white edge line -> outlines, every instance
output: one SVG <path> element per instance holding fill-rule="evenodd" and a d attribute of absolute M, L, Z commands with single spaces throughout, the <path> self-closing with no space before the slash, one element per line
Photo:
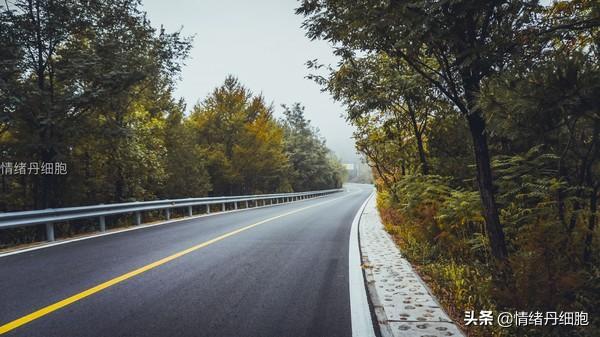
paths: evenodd
<path fill-rule="evenodd" d="M 362 260 L 360 255 L 360 251 L 358 233 L 359 221 L 368 201 L 372 198 L 375 192 L 373 191 L 360 207 L 353 220 L 350 233 L 349 252 L 349 282 L 350 300 L 351 316 L 352 336 L 357 337 L 375 337 L 375 333 L 366 292 L 366 286 L 362 269 Z"/>
<path fill-rule="evenodd" d="M 144 224 L 136 226 L 113 230 L 105 232 L 91 233 L 82 237 L 70 239 L 56 240 L 58 241 L 47 243 L 41 243 L 33 247 L 13 250 L 4 253 L 0 253 L 0 258 L 47 248 L 80 241 L 97 238 L 110 235 L 137 230 L 150 228 L 157 226 L 206 217 L 250 210 L 290 204 L 300 202 L 304 202 L 326 197 L 331 195 L 327 195 L 310 199 L 306 199 L 293 202 L 266 205 L 240 209 L 200 214 L 189 217 L 190 216 L 185 217 L 162 221 L 155 223 Z M 346 190 L 341 192 L 347 192 Z"/>

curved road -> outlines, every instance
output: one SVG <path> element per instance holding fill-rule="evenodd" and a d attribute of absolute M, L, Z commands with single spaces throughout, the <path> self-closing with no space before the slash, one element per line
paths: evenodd
<path fill-rule="evenodd" d="M 274 206 L 213 215 L 73 242 L 7 256 L 0 257 L 0 334 L 5 331 L 7 336 L 219 336 L 352 336 L 350 311 L 348 254 L 351 223 L 360 207 L 372 191 L 372 186 L 351 185 L 346 191 L 321 198 Z"/>

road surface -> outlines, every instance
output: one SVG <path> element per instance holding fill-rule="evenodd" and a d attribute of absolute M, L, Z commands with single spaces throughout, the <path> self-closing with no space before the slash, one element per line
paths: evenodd
<path fill-rule="evenodd" d="M 351 336 L 348 253 L 351 223 L 360 207 L 372 191 L 370 186 L 352 185 L 347 191 L 316 199 L 269 207 L 219 214 L 78 241 L 17 254 L 0 257 L 0 335 L 4 330 L 6 336 L 255 336 Z"/>

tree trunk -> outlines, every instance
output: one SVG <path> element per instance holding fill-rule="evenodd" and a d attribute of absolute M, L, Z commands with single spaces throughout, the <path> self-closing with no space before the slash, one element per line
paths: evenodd
<path fill-rule="evenodd" d="M 470 69 L 465 69 L 461 74 L 463 85 L 466 104 L 462 111 L 468 122 L 470 132 L 472 137 L 474 153 L 476 163 L 478 188 L 483 209 L 487 235 L 489 239 L 492 256 L 500 262 L 506 269 L 499 271 L 505 279 L 511 273 L 507 258 L 508 256 L 505 239 L 501 223 L 500 222 L 498 209 L 495 200 L 495 195 L 491 165 L 491 160 L 488 146 L 485 121 L 480 111 L 477 106 L 477 95 L 480 91 L 480 84 L 481 76 L 479 71 L 475 67 Z"/>
<path fill-rule="evenodd" d="M 114 199 L 118 202 L 125 202 L 125 181 L 123 169 L 120 163 L 119 163 L 116 170 L 117 172 L 117 176 L 115 180 L 114 186 L 115 196 L 114 194 Z"/>
<path fill-rule="evenodd" d="M 429 168 L 424 149 L 422 135 L 422 130 L 419 130 L 419 126 L 418 126 L 416 118 L 416 114 L 411 105 L 408 103 L 408 109 L 411 122 L 417 145 L 419 160 L 421 164 L 421 170 L 423 175 L 429 175 Z"/>
<path fill-rule="evenodd" d="M 480 196 L 483 207 L 486 229 L 490 242 L 492 255 L 499 260 L 505 260 L 507 257 L 507 252 L 504 234 L 500 223 L 497 205 L 495 202 L 493 180 L 490 162 L 490 158 L 485 129 L 485 121 L 478 113 L 471 113 L 467 118 L 473 141 L 475 159 L 477 170 L 477 179 Z"/>
<path fill-rule="evenodd" d="M 421 170 L 423 175 L 428 175 L 429 173 L 429 168 L 424 149 L 422 137 L 422 133 L 418 131 L 418 128 L 415 122 L 414 126 L 418 152 L 419 158 L 421 165 Z"/>
<path fill-rule="evenodd" d="M 588 232 L 586 233 L 584 249 L 583 258 L 583 262 L 587 264 L 591 263 L 592 251 L 592 244 L 594 233 L 596 229 L 597 222 L 597 218 L 598 190 L 600 186 L 596 185 L 591 194 L 590 199 L 590 215 L 588 219 Z"/>
<path fill-rule="evenodd" d="M 54 178 L 53 174 L 40 174 L 40 198 L 38 207 L 43 209 L 53 207 L 55 207 L 55 200 L 52 196 L 54 191 Z M 55 154 L 52 148 L 43 148 L 40 155 L 42 163 L 40 165 L 40 171 L 43 165 L 47 165 L 47 163 L 52 163 Z"/>
<path fill-rule="evenodd" d="M 421 135 L 420 133 L 416 140 L 418 149 L 419 157 L 421 164 L 421 170 L 423 175 L 428 175 L 429 173 L 429 167 L 426 158 L 422 140 Z"/>

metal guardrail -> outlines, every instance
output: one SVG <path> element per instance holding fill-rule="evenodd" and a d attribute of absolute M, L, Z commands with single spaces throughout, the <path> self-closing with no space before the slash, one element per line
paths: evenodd
<path fill-rule="evenodd" d="M 42 224 L 46 224 L 46 237 L 48 241 L 55 241 L 54 223 L 86 218 L 98 218 L 99 227 L 101 232 L 106 231 L 106 216 L 133 213 L 135 217 L 135 225 L 142 225 L 142 212 L 147 211 L 164 210 L 166 221 L 171 218 L 171 209 L 182 208 L 187 210 L 187 216 L 193 216 L 193 207 L 205 205 L 205 214 L 210 213 L 212 205 L 221 205 L 221 211 L 226 211 L 229 204 L 233 209 L 237 209 L 242 202 L 245 208 L 278 204 L 318 197 L 342 191 L 343 189 L 327 190 L 291 193 L 269 194 L 241 196 L 214 197 L 160 200 L 153 201 L 120 203 L 77 207 L 61 208 L 16 212 L 0 213 L 0 229 L 23 227 Z"/>

